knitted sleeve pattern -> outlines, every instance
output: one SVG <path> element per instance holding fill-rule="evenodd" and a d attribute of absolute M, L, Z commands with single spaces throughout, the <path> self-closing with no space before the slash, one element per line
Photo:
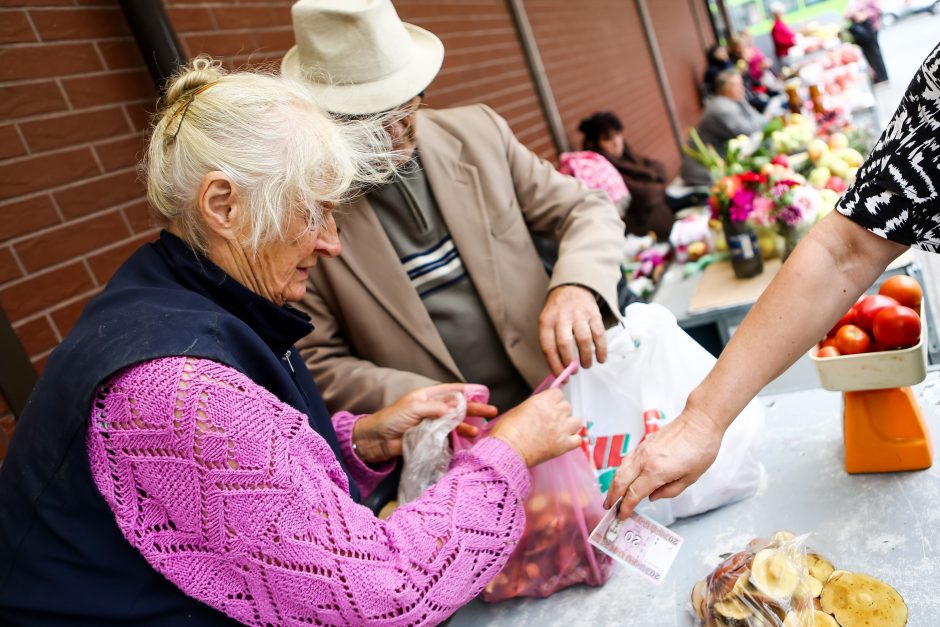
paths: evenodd
<path fill-rule="evenodd" d="M 396 461 L 390 461 L 371 467 L 359 458 L 352 448 L 352 434 L 355 423 L 365 415 L 357 415 L 346 412 L 339 412 L 331 417 L 337 436 L 343 458 L 349 471 L 349 475 L 357 485 L 363 498 L 371 494 L 384 477 L 389 475 L 395 466 Z"/>
<path fill-rule="evenodd" d="M 209 361 L 176 356 L 147 362 L 122 371 L 97 391 L 86 440 L 93 477 L 126 539 L 160 572 L 185 593 L 248 625 L 337 625 L 356 624 L 417 625 L 438 623 L 480 592 L 505 564 L 525 526 L 523 503 L 529 489 L 528 472 L 520 457 L 505 443 L 489 437 L 454 458 L 450 471 L 420 498 L 399 509 L 385 522 L 351 500 L 345 475 L 327 443 L 308 426 L 306 417 L 230 367 Z"/>

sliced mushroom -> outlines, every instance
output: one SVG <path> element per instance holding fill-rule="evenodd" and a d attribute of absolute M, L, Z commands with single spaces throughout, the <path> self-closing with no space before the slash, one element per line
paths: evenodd
<path fill-rule="evenodd" d="M 748 596 L 753 592 L 748 582 L 748 575 L 746 571 L 738 577 L 732 589 L 723 600 L 742 599 Z"/>
<path fill-rule="evenodd" d="M 861 627 L 875 625 L 879 627 L 902 627 L 907 624 L 908 610 L 902 598 L 896 590 L 885 583 L 866 575 L 837 570 L 833 572 L 826 583 L 821 596 L 821 604 L 823 611 L 833 615 L 841 627 Z"/>
<path fill-rule="evenodd" d="M 773 599 L 788 599 L 797 590 L 801 582 L 800 572 L 786 554 L 774 549 L 765 549 L 756 555 L 751 565 L 751 572 L 750 581 L 758 591 Z"/>
<path fill-rule="evenodd" d="M 737 599 L 730 599 L 722 601 L 716 602 L 713 606 L 714 611 L 720 616 L 725 618 L 739 620 L 746 619 L 752 615 L 752 613 L 748 606 Z"/>
<path fill-rule="evenodd" d="M 840 626 L 833 616 L 824 612 L 816 610 L 813 614 L 813 627 L 840 627 Z"/>
<path fill-rule="evenodd" d="M 782 627 L 840 627 L 833 617 L 820 611 L 809 610 L 807 611 L 792 611 L 787 614 L 781 626 Z"/>
<path fill-rule="evenodd" d="M 835 569 L 833 565 L 829 561 L 814 553 L 810 553 L 806 555 L 806 565 L 809 575 L 814 578 L 823 583 L 827 581 L 829 577 Z"/>
<path fill-rule="evenodd" d="M 812 598 L 818 598 L 821 594 L 824 586 L 823 582 L 812 576 L 806 578 L 806 582 L 809 588 L 809 593 Z"/>
<path fill-rule="evenodd" d="M 704 579 L 694 585 L 691 595 L 691 602 L 693 610 L 698 618 L 701 620 L 705 620 L 707 585 Z"/>

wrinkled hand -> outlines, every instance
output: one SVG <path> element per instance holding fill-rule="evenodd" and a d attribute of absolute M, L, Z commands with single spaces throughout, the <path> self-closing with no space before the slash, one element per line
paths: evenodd
<path fill-rule="evenodd" d="M 571 407 L 559 389 L 550 389 L 533 396 L 501 417 L 494 425 L 490 435 L 509 444 L 522 458 L 529 468 L 565 453 L 579 446 L 582 440 L 580 433 L 583 426 L 581 420 L 571 415 Z"/>
<path fill-rule="evenodd" d="M 679 417 L 661 430 L 651 436 L 625 458 L 616 472 L 605 501 L 605 508 L 611 508 L 622 495 L 623 499 L 619 514 L 620 520 L 625 519 L 644 498 L 649 496 L 652 500 L 675 497 L 696 481 L 711 465 L 717 457 L 723 433 L 708 417 L 687 407 Z"/>
<path fill-rule="evenodd" d="M 593 292 L 586 288 L 575 285 L 564 285 L 551 290 L 539 318 L 539 334 L 541 347 L 547 363 L 553 374 L 557 376 L 572 361 L 579 358 L 581 367 L 588 368 L 592 363 L 592 349 L 599 363 L 606 361 L 607 351 L 603 320 Z"/>
<path fill-rule="evenodd" d="M 441 396 L 449 392 L 463 394 L 465 384 L 444 384 L 419 389 L 406 394 L 387 407 L 357 421 L 353 430 L 353 441 L 356 445 L 359 457 L 367 463 L 380 463 L 402 455 L 402 438 L 405 432 L 426 419 L 437 419 L 456 408 L 455 399 Z M 497 416 L 497 409 L 491 405 L 473 402 L 467 402 L 467 415 L 489 419 Z M 459 434 L 469 437 L 477 436 L 477 429 L 469 424 L 463 423 L 456 428 Z"/>

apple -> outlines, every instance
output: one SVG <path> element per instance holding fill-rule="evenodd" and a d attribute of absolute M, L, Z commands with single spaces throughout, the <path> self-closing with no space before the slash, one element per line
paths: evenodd
<path fill-rule="evenodd" d="M 832 176 L 831 171 L 826 167 L 816 167 L 809 173 L 809 182 L 813 187 L 824 188 Z"/>
<path fill-rule="evenodd" d="M 849 144 L 848 139 L 843 133 L 836 132 L 832 134 L 829 138 L 828 145 L 831 150 L 835 151 L 847 148 Z"/>
<path fill-rule="evenodd" d="M 815 163 L 819 162 L 821 158 L 829 153 L 829 147 L 825 141 L 817 138 L 810 142 L 807 148 L 808 155 L 811 162 Z"/>
<path fill-rule="evenodd" d="M 846 191 L 847 187 L 846 183 L 841 177 L 837 176 L 832 176 L 825 185 L 825 189 L 831 190 L 835 192 L 840 194 Z"/>
<path fill-rule="evenodd" d="M 864 163 L 864 157 L 858 151 L 850 147 L 846 147 L 839 151 L 838 157 L 851 167 L 858 168 Z"/>

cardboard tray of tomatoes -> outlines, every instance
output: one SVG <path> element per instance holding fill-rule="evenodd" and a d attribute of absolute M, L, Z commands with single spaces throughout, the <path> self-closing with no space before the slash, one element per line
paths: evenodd
<path fill-rule="evenodd" d="M 853 391 L 902 387 L 918 384 L 926 378 L 928 359 L 928 334 L 926 317 L 920 317 L 922 294 L 911 277 L 896 277 L 875 296 L 862 297 L 836 325 L 822 342 L 810 350 L 809 356 L 816 368 L 823 388 L 832 391 Z M 868 305 L 874 305 L 875 315 L 866 317 L 859 308 L 864 308 L 865 299 L 882 298 L 887 293 L 900 299 L 895 306 L 906 296 L 911 307 L 903 306 L 898 308 L 914 310 L 906 312 L 911 318 L 915 312 L 919 327 L 919 335 L 916 329 L 907 329 L 908 335 L 899 348 L 887 348 L 879 346 L 872 318 L 878 319 L 881 309 L 898 307 L 873 301 Z M 891 286 L 915 287 L 917 294 L 891 293 Z M 883 319 L 895 324 L 891 317 L 896 313 L 891 312 Z M 910 302 L 910 298 L 916 298 L 916 302 Z"/>

